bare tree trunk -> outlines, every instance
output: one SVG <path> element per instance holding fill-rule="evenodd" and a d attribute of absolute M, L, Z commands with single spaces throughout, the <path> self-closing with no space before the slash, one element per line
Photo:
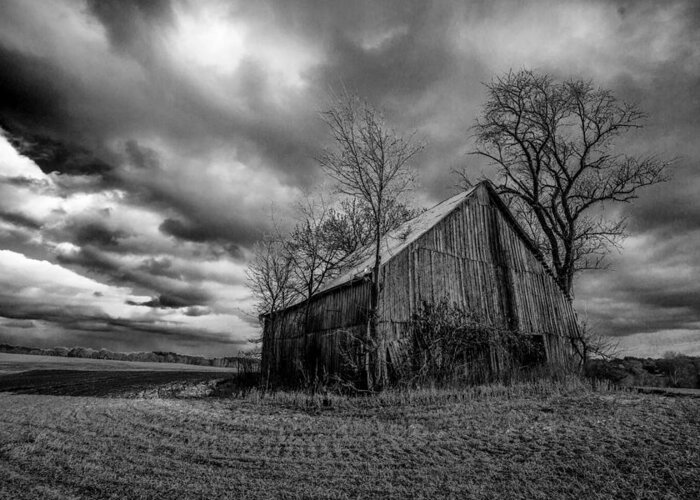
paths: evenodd
<path fill-rule="evenodd" d="M 373 388 L 372 365 L 371 360 L 371 354 L 372 324 L 371 309 L 370 312 L 366 332 L 362 345 L 363 352 L 362 352 L 364 372 L 363 375 L 364 378 L 363 383 L 364 389 L 371 391 Z"/>
<path fill-rule="evenodd" d="M 376 381 L 380 386 L 383 381 L 381 380 L 378 348 L 378 314 L 379 292 L 379 270 L 381 263 L 381 254 L 380 250 L 381 238 L 380 228 L 376 228 L 375 239 L 375 263 L 372 271 L 371 280 L 370 303 L 368 322 L 367 337 L 365 344 L 368 350 L 367 354 L 366 371 L 366 389 L 373 390 Z"/>
<path fill-rule="evenodd" d="M 346 94 L 336 101 L 332 108 L 322 114 L 330 129 L 336 147 L 326 151 L 318 158 L 320 163 L 337 183 L 338 192 L 361 199 L 372 208 L 375 248 L 375 260 L 371 278 L 371 290 L 366 333 L 362 343 L 364 351 L 364 384 L 369 391 L 377 386 L 381 387 L 386 384 L 386 365 L 384 343 L 379 337 L 379 273 L 381 262 L 380 248 L 382 231 L 386 227 L 385 215 L 390 209 L 388 204 L 410 189 L 413 181 L 413 175 L 408 163 L 424 146 L 413 143 L 411 135 L 407 140 L 399 136 L 385 124 L 381 112 L 356 96 Z"/>

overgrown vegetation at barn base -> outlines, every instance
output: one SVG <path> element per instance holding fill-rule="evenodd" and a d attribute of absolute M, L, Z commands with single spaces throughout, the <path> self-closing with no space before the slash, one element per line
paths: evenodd
<path fill-rule="evenodd" d="M 490 383 L 512 384 L 540 380 L 559 380 L 570 376 L 578 377 L 580 373 L 577 363 L 558 363 L 548 360 L 545 343 L 541 335 L 530 335 L 504 327 L 490 325 L 475 314 L 444 298 L 437 302 L 423 301 L 410 321 L 404 325 L 399 336 L 393 340 L 391 351 L 386 347 L 387 343 L 378 342 L 350 329 L 345 332 L 339 350 L 341 359 L 340 368 L 332 373 L 326 372 L 313 349 L 310 355 L 298 357 L 295 373 L 271 381 L 262 373 L 263 387 L 267 389 L 303 389 L 311 392 L 370 393 L 394 388 L 437 387 L 461 388 Z M 371 369 L 387 373 L 384 384 L 369 391 L 365 387 L 367 360 Z M 384 356 L 380 355 L 381 349 L 388 349 Z"/>
<path fill-rule="evenodd" d="M 396 379 L 405 384 L 471 385 L 497 381 L 507 381 L 527 369 L 544 363 L 546 359 L 543 343 L 537 341 L 538 337 L 529 336 L 516 331 L 485 325 L 474 314 L 444 300 L 434 303 L 423 302 L 418 312 L 414 314 L 407 347 L 407 355 L 401 358 L 404 363 L 393 367 Z"/>

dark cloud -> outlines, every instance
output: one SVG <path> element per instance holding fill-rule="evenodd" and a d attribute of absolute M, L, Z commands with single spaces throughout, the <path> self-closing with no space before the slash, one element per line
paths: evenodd
<path fill-rule="evenodd" d="M 695 186 L 689 187 L 680 182 L 667 187 L 661 186 L 655 188 L 632 206 L 626 208 L 625 213 L 628 217 L 628 229 L 637 234 L 651 232 L 660 236 L 667 236 L 690 231 L 700 230 L 700 207 L 697 202 L 697 192 Z"/>
<path fill-rule="evenodd" d="M 66 179 L 59 180 L 66 192 L 83 189 L 99 190 L 116 187 L 132 195 L 133 202 L 173 209 L 185 218 L 170 226 L 171 234 L 187 241 L 203 242 L 212 240 L 225 243 L 227 250 L 240 258 L 239 245 L 249 246 L 259 235 L 264 219 L 251 220 L 230 209 L 224 217 L 212 214 L 211 206 L 199 191 L 188 190 L 158 169 L 159 159 L 156 151 L 141 144 L 139 140 L 127 135 L 122 150 L 106 151 L 106 144 L 114 140 L 114 133 L 130 130 L 157 130 L 167 138 L 182 145 L 183 149 L 217 147 L 223 142 L 232 141 L 242 161 L 252 160 L 294 184 L 300 175 L 306 185 L 311 184 L 316 167 L 313 158 L 315 150 L 314 142 L 320 128 L 315 108 L 303 99 L 291 109 L 278 108 L 268 98 L 264 81 L 269 75 L 254 61 L 244 61 L 248 82 L 240 89 L 244 104 L 238 109 L 226 109 L 163 64 L 144 65 L 145 79 L 139 88 L 120 96 L 94 88 L 81 92 L 90 82 L 78 81 L 69 66 L 60 67 L 48 59 L 38 60 L 32 56 L 7 49 L 0 57 L 4 56 L 5 75 L 15 75 L 3 83 L 0 93 L 9 96 L 5 106 L 0 105 L 0 120 L 17 150 L 35 161 L 44 172 L 57 172 L 73 176 L 94 175 L 100 178 L 87 187 L 83 181 L 74 186 Z M 134 57 L 155 48 L 156 41 L 142 35 L 152 31 L 152 23 L 168 23 L 172 15 L 168 2 L 153 5 L 132 1 L 124 5 L 111 2 L 92 2 L 89 7 L 109 33 L 112 44 L 119 50 L 125 50 Z M 150 182 L 142 183 L 124 176 L 119 165 L 124 163 L 155 171 Z M 132 94 L 135 102 L 126 104 L 122 99 Z"/>
<path fill-rule="evenodd" d="M 17 226 L 29 229 L 33 229 L 36 230 L 41 228 L 42 224 L 30 217 L 18 212 L 0 210 L 0 220 L 3 220 Z"/>
<path fill-rule="evenodd" d="M 144 260 L 139 266 L 139 269 L 143 270 L 154 276 L 163 276 L 171 278 L 178 278 L 182 275 L 172 269 L 172 260 L 166 257 L 153 257 Z"/>
<path fill-rule="evenodd" d="M 226 242 L 241 242 L 245 244 L 249 244 L 259 238 L 260 232 L 259 228 L 250 226 L 245 220 L 235 225 L 227 225 L 225 220 L 204 220 L 184 222 L 178 219 L 166 218 L 158 229 L 163 233 L 181 240 L 202 243 L 202 242 L 223 243 L 218 248 L 212 246 L 211 250 L 219 255 L 224 252 L 235 258 L 240 259 L 243 254 L 238 244 Z"/>
<path fill-rule="evenodd" d="M 700 289 L 696 289 L 684 291 L 666 291 L 644 287 L 637 288 L 631 287 L 623 291 L 619 290 L 610 294 L 613 299 L 609 307 L 601 306 L 589 315 L 593 323 L 601 333 L 611 336 L 623 336 L 631 334 L 651 332 L 663 330 L 697 329 L 700 312 L 697 301 L 700 297 Z"/>
<path fill-rule="evenodd" d="M 137 267 L 141 271 L 145 272 L 153 276 L 171 278 L 169 279 L 191 282 L 200 282 L 204 280 L 211 280 L 230 285 L 241 285 L 243 281 L 243 276 L 224 276 L 214 271 L 205 271 L 198 266 L 196 262 L 184 261 L 173 262 L 173 260 L 167 257 L 150 257 L 143 260 Z M 221 258 L 236 257 L 235 252 L 222 249 Z"/>
<path fill-rule="evenodd" d="M 200 242 L 206 241 L 217 236 L 213 233 L 208 231 L 204 228 L 200 226 L 192 224 L 188 224 L 180 220 L 168 218 L 159 226 L 159 230 L 165 234 L 173 236 L 177 238 L 189 241 Z"/>
<path fill-rule="evenodd" d="M 80 246 L 88 245 L 92 245 L 100 247 L 114 247 L 118 246 L 120 240 L 128 236 L 127 233 L 121 230 L 113 230 L 97 222 L 89 222 L 85 224 L 79 224 L 75 227 L 71 228 L 74 235 L 73 241 Z"/>
<path fill-rule="evenodd" d="M 329 5 L 321 9 L 303 11 L 309 23 L 319 22 L 317 15 L 323 18 L 323 23 L 331 28 L 326 31 L 324 41 L 328 45 L 331 56 L 328 63 L 319 67 L 314 77 L 320 82 L 338 87 L 345 84 L 375 102 L 415 99 L 429 90 L 437 83 L 446 79 L 458 69 L 457 54 L 447 29 L 435 29 L 439 26 L 449 26 L 452 18 L 461 16 L 454 9 L 454 5 L 414 2 L 409 7 L 403 2 L 378 4 L 371 2 L 365 4 L 365 9 L 358 9 L 354 6 L 345 7 L 347 16 L 340 15 L 337 10 Z M 282 9 L 294 9 L 289 4 Z"/>
<path fill-rule="evenodd" d="M 170 308 L 175 309 L 188 307 L 188 311 L 193 310 L 201 310 L 191 307 L 207 302 L 210 297 L 203 291 L 192 290 L 182 291 L 179 295 L 161 295 L 148 301 L 142 302 L 126 301 L 130 305 L 144 306 L 154 308 Z M 196 316 L 199 314 L 187 314 L 191 316 Z"/>
<path fill-rule="evenodd" d="M 131 139 L 126 142 L 125 150 L 131 164 L 140 168 L 154 169 L 159 167 L 159 162 L 157 152 L 150 148 L 140 146 L 136 140 Z"/>
<path fill-rule="evenodd" d="M 622 336 L 635 333 L 668 330 L 697 329 L 700 324 L 700 264 L 695 250 L 700 244 L 700 230 L 672 234 L 666 232 L 648 231 L 642 236 L 633 236 L 620 254 L 613 256 L 610 270 L 590 273 L 581 277 L 577 286 L 577 303 L 579 311 L 592 322 L 601 333 L 613 336 Z"/>
<path fill-rule="evenodd" d="M 211 313 L 211 310 L 205 307 L 191 306 L 192 307 L 188 307 L 185 311 L 184 314 L 191 317 L 196 317 L 203 316 L 207 315 Z"/>
<path fill-rule="evenodd" d="M 49 255 L 48 251 L 36 242 L 35 238 L 36 234 L 36 230 L 26 228 L 13 225 L 6 228 L 0 228 L 0 249 L 21 253 L 29 258 L 40 259 L 45 259 Z"/>
<path fill-rule="evenodd" d="M 73 330 L 90 331 L 97 331 L 120 330 L 130 327 L 134 332 L 143 333 L 155 333 L 187 338 L 200 336 L 205 332 L 155 318 L 140 318 L 133 320 L 127 320 L 110 317 L 98 308 L 92 306 L 58 305 L 39 304 L 23 300 L 14 299 L 4 296 L 3 302 L 0 306 L 0 317 L 20 321 L 21 327 L 26 328 L 27 321 L 40 321 L 47 322 Z M 17 327 L 11 324 L 2 323 L 7 327 Z"/>
<path fill-rule="evenodd" d="M 97 277 L 107 277 L 109 282 L 119 285 L 135 286 L 145 290 L 154 290 L 159 293 L 158 298 L 137 305 L 155 307 L 182 307 L 194 305 L 207 305 L 212 297 L 207 291 L 184 282 L 163 278 L 159 278 L 141 270 L 124 266 L 119 259 L 103 251 L 91 246 L 86 246 L 76 252 L 56 255 L 58 262 L 68 266 L 90 271 Z"/>
<path fill-rule="evenodd" d="M 34 322 L 30 320 L 15 320 L 13 321 L 7 321 L 0 323 L 0 325 L 7 328 L 11 328 L 28 329 L 35 328 L 36 326 Z"/>
<path fill-rule="evenodd" d="M 66 326 L 74 326 L 82 321 L 89 320 L 109 321 L 109 317 L 100 309 L 90 306 L 61 305 L 39 304 L 17 298 L 2 296 L 3 300 L 0 304 L 0 317 L 8 318 L 18 320 L 29 320 L 46 321 Z"/>
<path fill-rule="evenodd" d="M 309 31 L 319 25 L 328 27 L 322 33 L 324 45 L 330 55 L 326 63 L 313 69 L 312 78 L 319 95 L 317 107 L 326 107 L 331 93 L 340 93 L 345 86 L 383 108 L 389 121 L 399 132 L 407 134 L 416 131 L 416 140 L 426 142 L 426 150 L 413 162 L 420 175 L 421 189 L 426 191 L 437 201 L 447 195 L 454 182 L 449 171 L 467 164 L 474 167 L 477 177 L 482 166 L 467 157 L 469 131 L 476 109 L 475 102 L 483 97 L 483 88 L 478 82 L 487 81 L 491 76 L 486 62 L 460 49 L 455 42 L 455 27 L 475 17 L 491 15 L 489 4 L 482 2 L 461 3 L 457 2 L 363 2 L 362 6 L 315 5 L 275 4 L 284 15 L 300 23 Z M 323 130 L 314 135 L 317 144 L 327 143 L 328 137 Z"/>
<path fill-rule="evenodd" d="M 3 302 L 0 306 L 0 318 L 7 318 L 11 320 L 0 323 L 0 331 L 3 341 L 20 345 L 29 345 L 39 347 L 54 347 L 58 345 L 113 349 L 117 351 L 130 351 L 143 350 L 148 351 L 173 349 L 185 354 L 194 353 L 211 356 L 232 355 L 245 345 L 248 341 L 232 339 L 226 332 L 215 332 L 147 318 L 128 320 L 111 318 L 92 308 L 86 307 L 55 307 L 10 300 L 3 296 Z M 51 335 L 46 335 L 47 327 L 51 330 Z M 202 349 L 202 342 L 209 344 Z M 28 326 L 31 322 L 35 327 Z M 39 325 L 45 325 L 42 329 Z"/>
<path fill-rule="evenodd" d="M 28 330 L 18 330 L 0 327 L 0 331 L 4 342 L 14 345 L 30 346 L 39 348 L 68 347 L 78 346 L 96 349 L 104 348 L 116 352 L 140 352 L 161 351 L 210 357 L 218 357 L 233 356 L 246 347 L 245 343 L 227 338 L 224 333 L 214 334 L 205 330 L 190 329 L 186 332 L 180 332 L 176 335 L 171 332 L 163 333 L 156 331 L 131 330 L 125 326 L 107 326 L 95 323 L 91 329 L 74 329 L 58 327 L 52 324 L 52 335 L 46 335 L 49 325 L 42 329 Z"/>
<path fill-rule="evenodd" d="M 243 97 L 243 105 L 231 108 L 213 99 L 167 65 L 151 60 L 166 57 L 155 46 L 158 42 L 151 39 L 154 23 L 168 23 L 171 9 L 168 2 L 158 2 L 153 7 L 147 2 L 91 2 L 91 10 L 105 27 L 115 48 L 126 51 L 143 66 L 145 80 L 128 95 L 114 95 L 103 89 L 85 88 L 88 83 L 69 73 L 71 68 L 59 67 L 48 59 L 41 59 L 7 49 L 0 56 L 6 79 L 0 87 L 0 95 L 8 96 L 5 103 L 0 102 L 0 125 L 20 137 L 33 134 L 25 140 L 47 145 L 61 159 L 74 153 L 79 158 L 62 167 L 60 160 L 57 167 L 40 153 L 35 155 L 45 169 L 81 173 L 110 169 L 111 161 L 86 162 L 81 148 L 102 148 L 117 132 L 127 136 L 127 144 L 134 144 L 128 130 L 156 130 L 186 147 L 200 148 L 207 143 L 212 147 L 224 141 L 235 141 L 239 157 L 245 161 L 263 159 L 282 176 L 303 177 L 308 185 L 316 168 L 313 158 L 315 150 L 314 141 L 320 128 L 315 106 L 302 97 L 292 109 L 280 108 L 270 101 L 266 92 L 270 76 L 256 61 L 244 61 L 243 80 L 231 88 Z M 33 158 L 34 150 L 26 148 L 26 154 Z M 123 72 L 128 75 L 134 69 L 128 66 Z M 36 137 L 36 131 L 42 131 L 44 137 Z M 119 101 L 132 96 L 133 102 Z"/>
<path fill-rule="evenodd" d="M 48 181 L 44 179 L 39 179 L 21 176 L 0 176 L 0 184 L 3 184 L 16 187 L 24 187 L 39 190 L 47 188 L 49 185 Z"/>
<path fill-rule="evenodd" d="M 67 125 L 65 118 L 66 110 L 63 106 L 64 101 L 63 96 L 70 90 L 60 83 L 67 76 L 47 58 L 27 55 L 0 45 L 0 67 L 5 68 L 0 74 L 0 126 L 7 129 L 19 123 L 33 130 L 45 130 L 50 127 L 60 129 Z M 61 74 L 60 78 L 54 77 Z"/>
<path fill-rule="evenodd" d="M 34 161 L 44 173 L 55 173 L 74 175 L 104 175 L 111 171 L 113 167 L 95 156 L 93 152 L 76 145 L 67 143 L 44 136 L 34 135 L 28 133 L 20 134 L 10 132 L 5 135 L 9 141 L 18 152 Z M 12 130 L 11 126 L 5 128 Z"/>
<path fill-rule="evenodd" d="M 90 10 L 96 16 L 106 29 L 113 46 L 120 50 L 126 50 L 138 47 L 149 46 L 151 42 L 150 37 L 154 23 L 158 23 L 171 21 L 173 12 L 170 0 L 89 0 L 88 5 Z"/>

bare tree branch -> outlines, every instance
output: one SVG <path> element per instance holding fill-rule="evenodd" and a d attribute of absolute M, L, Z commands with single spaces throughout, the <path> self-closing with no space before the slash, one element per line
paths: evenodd
<path fill-rule="evenodd" d="M 371 230 L 374 247 L 374 263 L 372 275 L 372 287 L 368 331 L 369 341 L 377 338 L 377 309 L 379 293 L 379 272 L 381 257 L 380 249 L 381 239 L 392 218 L 392 208 L 404 193 L 411 189 L 414 179 L 413 172 L 409 166 L 411 160 L 423 149 L 423 145 L 415 141 L 413 135 L 404 138 L 387 126 L 381 112 L 360 98 L 345 92 L 321 116 L 327 125 L 333 140 L 333 146 L 323 151 L 318 160 L 327 174 L 335 180 L 338 191 L 365 203 L 371 210 Z M 368 370 L 366 380 L 369 390 L 373 383 Z M 379 374 L 378 379 L 384 378 Z"/>
<path fill-rule="evenodd" d="M 560 286 L 571 295 L 575 275 L 582 270 L 605 266 L 605 256 L 624 239 L 625 222 L 597 215 L 603 213 L 607 203 L 628 202 L 636 198 L 641 188 L 668 180 L 668 168 L 672 162 L 655 156 L 637 157 L 615 153 L 615 140 L 622 134 L 641 127 L 646 116 L 634 105 L 619 101 L 611 91 L 594 87 L 590 81 L 576 80 L 557 82 L 548 75 L 525 70 L 517 72 L 510 72 L 486 85 L 489 97 L 475 126 L 476 149 L 472 153 L 485 157 L 498 167 L 501 177 L 499 189 L 528 233 L 546 256 Z"/>
<path fill-rule="evenodd" d="M 292 261 L 289 257 L 284 247 L 284 242 L 275 235 L 265 235 L 262 240 L 255 244 L 253 248 L 253 256 L 246 271 L 246 283 L 256 300 L 256 309 L 259 314 L 273 313 L 290 305 L 298 296 L 292 285 L 293 270 Z"/>

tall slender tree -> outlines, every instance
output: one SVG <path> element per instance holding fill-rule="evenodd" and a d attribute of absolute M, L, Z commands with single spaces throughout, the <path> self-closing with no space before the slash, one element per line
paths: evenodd
<path fill-rule="evenodd" d="M 388 126 L 381 111 L 357 96 L 346 93 L 334 101 L 331 107 L 321 114 L 329 129 L 333 144 L 318 157 L 323 169 L 335 180 L 338 192 L 363 201 L 369 209 L 371 216 L 370 225 L 374 250 L 374 262 L 372 270 L 369 314 L 366 344 L 375 344 L 374 352 L 381 341 L 378 337 L 378 324 L 377 311 L 379 296 L 379 270 L 381 263 L 381 240 L 391 215 L 391 208 L 402 195 L 411 189 L 414 179 L 413 172 L 410 167 L 410 161 L 423 149 L 423 145 L 415 141 L 413 134 L 404 138 Z M 372 389 L 375 383 L 381 384 L 386 376 L 386 367 L 381 351 L 378 359 L 372 364 L 367 351 L 365 367 L 367 388 Z"/>

